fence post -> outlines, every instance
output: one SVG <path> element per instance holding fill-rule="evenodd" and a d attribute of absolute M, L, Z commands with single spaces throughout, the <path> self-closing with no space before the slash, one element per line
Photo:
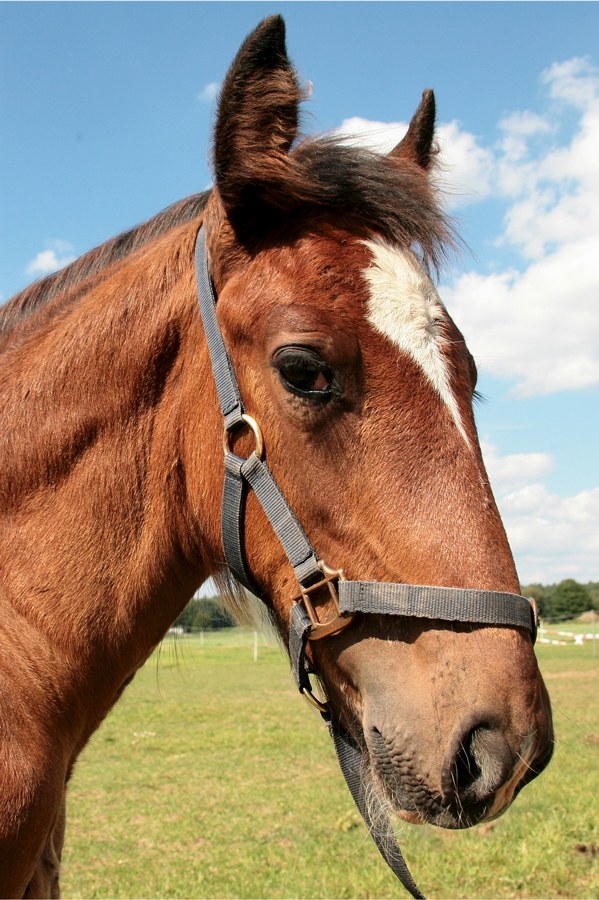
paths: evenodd
<path fill-rule="evenodd" d="M 597 654 L 596 643 L 596 625 L 595 620 L 596 616 L 594 608 L 591 612 L 592 629 L 593 637 L 593 656 L 595 659 Z"/>

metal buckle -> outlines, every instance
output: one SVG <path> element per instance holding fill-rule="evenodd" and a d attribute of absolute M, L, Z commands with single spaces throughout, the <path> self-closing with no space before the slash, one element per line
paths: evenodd
<path fill-rule="evenodd" d="M 540 621 L 538 607 L 537 603 L 534 597 L 529 597 L 528 600 L 531 606 L 532 616 L 532 625 L 531 636 L 533 645 L 535 644 Z"/>
<path fill-rule="evenodd" d="M 308 587 L 300 586 L 300 592 L 292 599 L 297 602 L 302 603 L 313 627 L 308 634 L 308 640 L 318 640 L 324 637 L 337 634 L 351 623 L 355 617 L 355 613 L 349 613 L 341 614 L 339 610 L 339 602 L 337 590 L 333 582 L 338 580 L 345 581 L 346 577 L 342 569 L 336 570 L 329 568 L 321 559 L 317 564 L 323 573 L 323 579 Z M 329 622 L 322 623 L 318 620 L 315 610 L 309 595 L 326 585 L 328 588 L 330 597 L 336 608 L 336 614 Z"/>

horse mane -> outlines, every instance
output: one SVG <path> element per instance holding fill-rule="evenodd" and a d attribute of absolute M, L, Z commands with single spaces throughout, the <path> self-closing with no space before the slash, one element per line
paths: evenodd
<path fill-rule="evenodd" d="M 248 216 L 237 223 L 243 233 L 264 233 L 262 223 L 266 217 L 270 220 L 269 233 L 277 232 L 277 240 L 284 240 L 286 231 L 297 232 L 298 227 L 316 229 L 319 222 L 334 220 L 339 224 L 359 233 L 381 236 L 402 247 L 414 250 L 427 270 L 438 272 L 447 256 L 458 244 L 453 227 L 439 205 L 429 177 L 409 161 L 355 147 L 338 138 L 322 137 L 303 141 L 287 157 L 289 162 L 280 180 L 256 178 L 254 189 L 246 196 Z M 30 285 L 6 303 L 0 312 L 0 335 L 6 335 L 35 312 L 59 295 L 74 297 L 76 288 L 178 225 L 191 221 L 204 211 L 212 192 L 206 191 L 176 202 L 149 220 L 107 241 L 59 271 Z M 273 229 L 273 217 L 278 227 Z"/>
<path fill-rule="evenodd" d="M 0 311 L 0 335 L 7 334 L 16 326 L 60 294 L 67 294 L 79 285 L 98 275 L 113 264 L 124 259 L 156 238 L 166 233 L 174 227 L 194 219 L 204 210 L 210 195 L 210 190 L 189 197 L 170 206 L 149 220 L 111 239 L 85 254 L 63 269 L 34 283 L 13 297 Z"/>

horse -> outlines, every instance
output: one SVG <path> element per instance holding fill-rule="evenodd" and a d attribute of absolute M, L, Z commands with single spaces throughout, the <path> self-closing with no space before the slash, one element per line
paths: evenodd
<path fill-rule="evenodd" d="M 298 138 L 298 114 L 304 95 L 286 51 L 284 22 L 276 15 L 263 21 L 243 43 L 222 86 L 213 140 L 214 188 L 186 199 L 18 294 L 0 312 L 0 729 L 0 894 L 5 897 L 58 897 L 67 783 L 81 750 L 200 585 L 213 575 L 231 604 L 244 602 L 237 579 L 248 582 L 295 659 L 301 688 L 361 758 L 369 792 L 405 821 L 459 829 L 498 816 L 551 759 L 552 717 L 526 618 L 498 613 L 494 598 L 519 595 L 517 573 L 479 449 L 472 403 L 477 376 L 473 358 L 434 288 L 434 276 L 457 241 L 441 207 L 435 182 L 434 95 L 426 91 L 402 141 L 385 157 L 329 137 Z M 245 478 L 251 459 L 287 519 L 280 525 L 254 482 L 221 525 L 223 484 Z M 195 288 L 207 277 L 215 324 L 226 354 L 216 378 Z M 429 606 L 381 605 L 376 585 L 427 594 Z M 289 530 L 309 536 L 311 562 L 291 560 Z M 234 421 L 222 400 L 222 370 L 244 402 Z M 351 609 L 338 600 L 354 584 L 363 599 Z M 317 675 L 323 700 L 311 692 L 309 676 Z M 200 247 L 199 276 L 193 267 L 196 241 Z M 477 612 L 481 596 L 492 613 Z"/>

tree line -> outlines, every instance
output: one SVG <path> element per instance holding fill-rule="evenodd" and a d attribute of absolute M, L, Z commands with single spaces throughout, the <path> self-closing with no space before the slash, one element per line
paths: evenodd
<path fill-rule="evenodd" d="M 226 608 L 219 596 L 207 598 L 199 598 L 193 597 L 174 623 L 173 627 L 182 628 L 186 631 L 198 630 L 207 630 L 234 627 L 236 623 L 232 615 Z"/>
<path fill-rule="evenodd" d="M 575 617 L 591 609 L 599 610 L 599 582 L 590 582 L 584 585 L 570 578 L 553 585 L 532 584 L 521 586 L 521 594 L 526 597 L 534 597 L 537 603 L 540 617 L 546 619 L 557 619 L 562 620 Z"/>

